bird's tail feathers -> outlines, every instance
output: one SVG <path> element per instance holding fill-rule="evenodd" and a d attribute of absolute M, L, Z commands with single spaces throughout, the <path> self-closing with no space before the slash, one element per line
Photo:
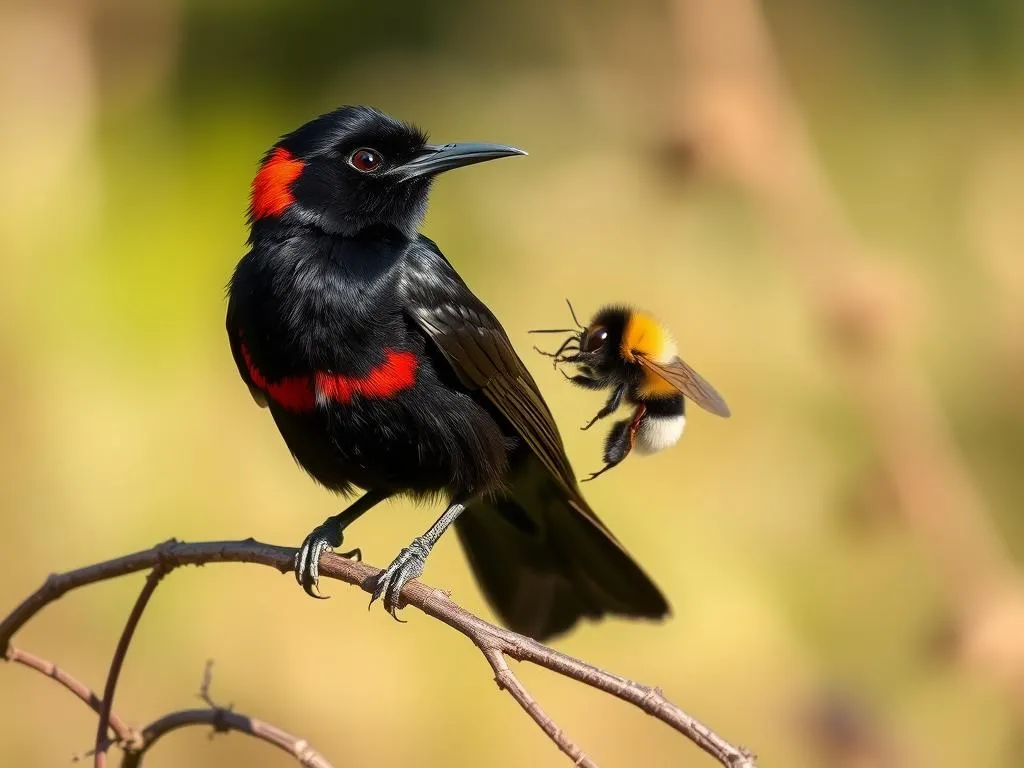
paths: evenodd
<path fill-rule="evenodd" d="M 650 619 L 664 618 L 670 610 L 661 592 L 587 506 L 576 490 L 568 491 L 544 467 L 540 460 L 531 456 L 513 473 L 508 494 L 475 502 L 457 519 L 456 530 L 475 576 L 490 604 L 507 627 L 542 641 L 571 629 L 582 618 L 598 619 L 607 614 Z"/>

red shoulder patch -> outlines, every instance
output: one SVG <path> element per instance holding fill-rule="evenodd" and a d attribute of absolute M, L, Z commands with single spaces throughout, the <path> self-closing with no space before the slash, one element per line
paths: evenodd
<path fill-rule="evenodd" d="M 302 171 L 304 164 L 285 149 L 279 147 L 273 151 L 263 164 L 252 183 L 250 209 L 250 216 L 253 221 L 269 216 L 278 216 L 296 201 L 289 187 Z"/>

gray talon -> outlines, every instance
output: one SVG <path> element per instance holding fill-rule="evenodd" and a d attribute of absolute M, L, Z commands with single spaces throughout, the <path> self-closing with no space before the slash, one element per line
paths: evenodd
<path fill-rule="evenodd" d="M 383 598 L 384 606 L 390 615 L 397 620 L 402 621 L 397 615 L 402 590 L 406 583 L 422 574 L 426 559 L 431 549 L 430 544 L 420 536 L 407 547 L 403 549 L 388 568 L 380 574 L 370 601 L 371 606 L 377 600 Z"/>
<path fill-rule="evenodd" d="M 319 599 L 327 599 L 327 596 L 318 594 L 319 574 L 319 560 L 324 551 L 334 551 L 343 541 L 342 527 L 338 518 L 330 518 L 313 530 L 306 538 L 296 554 L 295 563 L 295 575 L 298 582 L 309 596 Z"/>

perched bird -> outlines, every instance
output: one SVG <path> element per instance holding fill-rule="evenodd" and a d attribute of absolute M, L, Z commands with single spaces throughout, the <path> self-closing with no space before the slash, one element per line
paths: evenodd
<path fill-rule="evenodd" d="M 661 322 L 646 312 L 627 306 L 611 306 L 601 309 L 586 326 L 580 324 L 570 302 L 569 307 L 576 329 L 537 329 L 530 333 L 570 333 L 555 352 L 535 351 L 553 359 L 556 368 L 560 363 L 575 364 L 581 371 L 573 376 L 563 373 L 569 381 L 583 388 L 593 390 L 612 390 L 607 402 L 582 429 L 587 430 L 600 420 L 614 413 L 624 401 L 634 408 L 631 417 L 614 424 L 606 439 L 604 455 L 605 466 L 584 479 L 592 480 L 622 462 L 634 447 L 641 454 L 655 453 L 675 445 L 681 437 L 685 426 L 685 399 L 689 398 L 708 411 L 722 417 L 730 417 L 730 410 L 716 389 L 679 357 L 674 339 Z"/>
<path fill-rule="evenodd" d="M 344 496 L 361 487 L 366 493 L 308 534 L 296 557 L 295 576 L 308 594 L 316 596 L 319 557 L 326 548 L 342 546 L 344 529 L 373 506 L 394 495 L 445 499 L 447 508 L 434 524 L 400 553 L 379 578 L 374 594 L 394 617 L 403 584 L 421 573 L 431 548 L 452 522 L 485 596 L 502 621 L 512 629 L 543 640 L 572 628 L 581 617 L 595 619 L 608 614 L 657 619 L 669 612 L 664 597 L 582 498 L 554 420 L 541 394 L 493 313 L 473 294 L 433 241 L 418 233 L 433 178 L 443 171 L 526 152 L 500 144 L 428 144 L 424 133 L 369 107 L 343 107 L 315 119 L 280 139 L 265 156 L 252 185 L 249 248 L 230 281 L 226 328 L 237 369 L 258 404 L 268 407 L 293 457 L 321 485 Z"/>

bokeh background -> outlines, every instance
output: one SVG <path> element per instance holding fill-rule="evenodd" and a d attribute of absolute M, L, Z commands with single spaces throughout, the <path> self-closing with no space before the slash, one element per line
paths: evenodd
<path fill-rule="evenodd" d="M 683 442 L 659 456 L 633 459 L 585 489 L 595 508 L 669 594 L 675 616 L 662 626 L 613 621 L 580 629 L 557 647 L 653 685 L 770 766 L 1016 766 L 1024 764 L 1024 603 L 1018 574 L 1024 539 L 1024 6 L 1011 0 L 862 1 L 639 0 L 633 3 L 391 3 L 156 0 L 7 1 L 0 16 L 0 612 L 34 589 L 46 575 L 164 541 L 254 537 L 293 546 L 342 503 L 308 481 L 238 379 L 223 333 L 224 285 L 244 250 L 247 191 L 259 157 L 278 135 L 341 103 L 370 103 L 427 128 L 436 140 L 491 140 L 527 147 L 531 156 L 452 173 L 439 180 L 425 228 L 502 320 L 553 406 L 579 474 L 598 468 L 602 435 L 577 431 L 602 398 L 570 388 L 532 351 L 527 329 L 563 324 L 567 295 L 587 315 L 606 301 L 638 302 L 674 328 L 685 357 L 724 393 L 735 415 L 727 422 L 694 410 Z M 158 589 L 130 650 L 114 709 L 135 725 L 194 704 L 205 659 L 216 659 L 213 695 L 306 738 L 340 766 L 561 765 L 564 759 L 492 680 L 487 664 L 461 636 L 411 610 L 399 626 L 353 589 L 331 583 L 326 604 L 304 598 L 291 578 L 254 566 L 223 565 L 177 571 Z M 604 766 L 712 765 L 690 742 L 624 704 L 532 668 L 516 667 L 542 705 Z M 0 763 L 23 766 L 60 766 L 92 744 L 95 717 L 57 686 L 18 666 L 0 666 Z M 17 636 L 18 645 L 54 660 L 98 689 L 142 575 L 78 591 L 50 607 Z M 290 758 L 236 733 L 210 741 L 196 728 L 168 737 L 147 766 L 289 766 Z M 347 540 L 381 566 L 436 514 L 395 502 L 349 528 Z M 433 555 L 425 577 L 469 608 L 489 616 L 452 536 Z"/>

